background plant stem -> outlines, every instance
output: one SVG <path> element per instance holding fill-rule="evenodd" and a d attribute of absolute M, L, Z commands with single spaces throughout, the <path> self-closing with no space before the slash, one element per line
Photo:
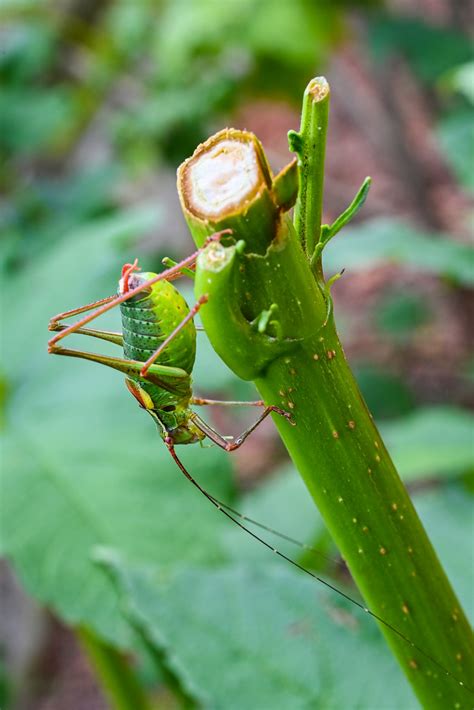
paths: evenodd
<path fill-rule="evenodd" d="M 100 681 L 101 686 L 112 707 L 116 710 L 152 710 L 152 706 L 149 702 L 137 678 L 123 654 L 113 647 L 103 641 L 82 626 L 76 633 Z"/>

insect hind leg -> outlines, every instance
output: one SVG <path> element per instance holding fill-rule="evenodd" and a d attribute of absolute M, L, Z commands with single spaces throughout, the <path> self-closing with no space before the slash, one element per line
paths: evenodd
<path fill-rule="evenodd" d="M 63 348 L 60 346 L 52 346 L 51 352 L 57 355 L 72 357 L 91 361 L 117 370 L 129 377 L 135 377 L 140 376 L 140 370 L 143 363 L 139 361 L 116 357 L 112 357 L 84 351 Z M 162 378 L 176 378 L 178 381 L 188 377 L 187 373 L 180 368 L 176 368 L 164 365 L 152 365 L 147 375 L 146 380 L 155 384 L 162 385 Z"/>
<path fill-rule="evenodd" d="M 85 335 L 107 341 L 122 346 L 123 344 L 123 337 L 122 333 L 109 331 L 85 328 L 79 328 L 73 333 Z M 65 330 L 67 326 L 56 323 L 53 328 L 50 325 L 49 329 L 58 332 Z M 55 345 L 50 346 L 50 352 L 55 352 Z"/>

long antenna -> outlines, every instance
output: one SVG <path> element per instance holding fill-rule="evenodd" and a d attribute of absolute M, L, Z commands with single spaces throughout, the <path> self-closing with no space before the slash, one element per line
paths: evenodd
<path fill-rule="evenodd" d="M 347 572 L 348 568 L 345 562 L 325 554 L 319 550 L 288 535 L 277 530 L 246 515 L 241 513 L 217 498 L 209 494 L 216 504 L 234 515 L 241 520 L 247 522 L 280 538 L 302 549 L 303 550 L 321 558 L 330 563 L 339 567 L 343 570 Z"/>
<path fill-rule="evenodd" d="M 351 603 L 383 625 L 434 664 L 447 676 L 451 678 L 473 695 L 474 689 L 470 688 L 466 684 L 445 668 L 442 664 L 421 648 L 402 632 L 358 601 L 300 564 L 274 547 L 247 527 L 228 511 L 232 511 L 236 515 L 273 533 L 277 532 L 244 516 L 216 499 L 201 486 L 190 474 L 176 454 L 172 439 L 168 434 L 165 438 L 165 443 L 176 464 L 185 476 L 200 492 L 206 498 L 224 515 L 231 520 L 239 527 L 274 553 Z M 291 539 L 292 542 L 298 542 Z"/>

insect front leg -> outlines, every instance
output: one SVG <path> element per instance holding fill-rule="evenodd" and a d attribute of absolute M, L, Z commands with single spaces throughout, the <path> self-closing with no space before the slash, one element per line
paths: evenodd
<path fill-rule="evenodd" d="M 65 319 L 91 310 L 97 308 L 114 300 L 117 296 L 113 295 L 90 303 L 58 314 L 52 317 L 50 320 L 48 328 L 51 331 L 57 331 L 65 329 L 65 326 L 60 325 L 60 321 Z"/>
<path fill-rule="evenodd" d="M 48 326 L 48 330 L 54 332 L 62 332 L 70 328 L 60 322 L 65 319 L 92 310 L 105 304 L 111 303 L 115 298 L 115 296 L 110 296 L 105 298 L 79 307 L 65 312 L 60 313 L 51 318 Z M 120 346 L 123 346 L 123 337 L 121 333 L 102 330 L 92 329 L 78 327 L 74 329 L 74 333 L 86 335 L 111 342 Z M 54 338 L 48 342 L 48 350 L 51 354 L 57 352 L 57 348 L 55 345 L 56 339 Z"/>
<path fill-rule="evenodd" d="M 265 405 L 264 400 L 246 401 L 216 400 L 212 399 L 196 397 L 192 396 L 190 403 L 199 406 L 247 406 L 264 407 Z"/>

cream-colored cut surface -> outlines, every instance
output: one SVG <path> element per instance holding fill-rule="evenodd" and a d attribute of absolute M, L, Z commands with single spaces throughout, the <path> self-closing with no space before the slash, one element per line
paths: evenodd
<path fill-rule="evenodd" d="M 217 217 L 228 212 L 234 205 L 242 203 L 247 195 L 252 195 L 257 189 L 263 178 L 260 172 L 257 158 L 253 144 L 230 140 L 223 140 L 217 145 L 208 150 L 189 164 L 187 177 L 189 188 L 188 199 L 193 203 L 193 210 L 209 218 Z"/>

